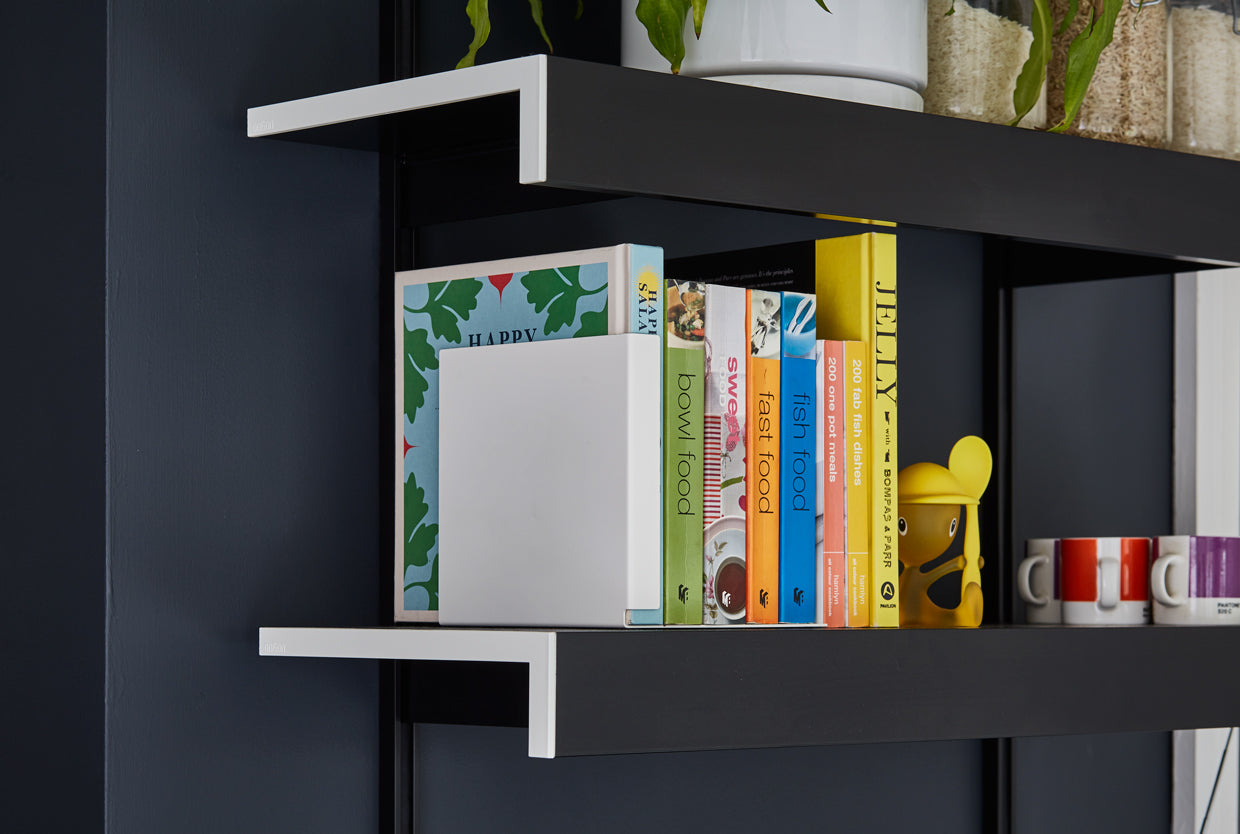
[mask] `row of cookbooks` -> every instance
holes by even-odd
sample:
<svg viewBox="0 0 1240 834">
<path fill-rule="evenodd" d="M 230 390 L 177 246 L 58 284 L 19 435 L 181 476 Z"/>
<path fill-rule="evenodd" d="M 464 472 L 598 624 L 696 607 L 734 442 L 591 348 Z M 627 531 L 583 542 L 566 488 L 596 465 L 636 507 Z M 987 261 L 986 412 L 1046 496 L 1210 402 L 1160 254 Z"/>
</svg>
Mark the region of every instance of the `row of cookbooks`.
<svg viewBox="0 0 1240 834">
<path fill-rule="evenodd" d="M 397 466 L 395 618 L 399 621 L 436 621 L 439 604 L 439 565 L 438 528 L 438 354 L 443 349 L 622 333 L 649 333 L 663 344 L 663 552 L 662 607 L 629 611 L 629 625 L 821 624 L 844 627 L 899 625 L 896 499 L 896 242 L 892 234 L 869 233 L 663 261 L 661 248 L 632 245 L 403 272 L 396 275 L 398 454 Z"/>
</svg>

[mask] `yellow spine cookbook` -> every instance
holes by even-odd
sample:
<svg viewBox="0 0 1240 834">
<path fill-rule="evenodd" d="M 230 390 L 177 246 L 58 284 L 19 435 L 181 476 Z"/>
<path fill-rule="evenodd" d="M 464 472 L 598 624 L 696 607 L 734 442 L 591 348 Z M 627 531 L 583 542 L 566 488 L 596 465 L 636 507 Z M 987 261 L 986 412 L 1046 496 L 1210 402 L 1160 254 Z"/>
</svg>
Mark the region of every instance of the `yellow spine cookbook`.
<svg viewBox="0 0 1240 834">
<path fill-rule="evenodd" d="M 863 342 L 848 339 L 843 343 L 845 407 L 845 523 L 848 587 L 848 625 L 853 628 L 872 625 L 869 599 L 873 573 L 870 556 L 870 525 L 869 452 L 871 445 L 868 415 L 869 386 L 868 351 Z"/>
<path fill-rule="evenodd" d="M 871 233 L 816 241 L 816 286 L 818 297 L 818 337 L 864 342 L 868 393 L 865 398 L 867 427 L 863 439 L 867 446 L 868 542 L 870 576 L 868 586 L 869 624 L 878 627 L 899 627 L 898 586 L 897 478 L 896 237 L 891 234 Z M 854 505 L 849 491 L 849 549 L 853 548 Z"/>
</svg>

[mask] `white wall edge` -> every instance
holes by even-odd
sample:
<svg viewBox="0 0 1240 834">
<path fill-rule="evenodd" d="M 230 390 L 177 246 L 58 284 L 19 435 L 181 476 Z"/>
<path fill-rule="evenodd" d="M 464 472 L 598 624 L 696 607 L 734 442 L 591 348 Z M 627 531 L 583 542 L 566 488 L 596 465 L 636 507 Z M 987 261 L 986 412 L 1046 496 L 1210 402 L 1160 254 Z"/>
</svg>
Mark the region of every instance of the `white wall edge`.
<svg viewBox="0 0 1240 834">
<path fill-rule="evenodd" d="M 481 65 L 251 108 L 247 109 L 247 135 L 252 138 L 269 137 L 297 131 L 515 92 L 519 93 L 519 172 L 520 182 L 527 184 L 544 182 L 546 178 L 546 91 L 547 61 L 545 55 L 535 55 Z"/>
<path fill-rule="evenodd" d="M 1178 535 L 1193 535 L 1196 531 L 1197 412 L 1196 377 L 1197 347 L 1196 305 L 1197 289 L 1196 272 L 1174 275 L 1173 397 L 1173 532 Z"/>
<path fill-rule="evenodd" d="M 1172 834 L 1197 834 L 1196 792 L 1199 784 L 1196 771 L 1196 750 L 1197 730 L 1177 730 L 1173 732 L 1173 747 Z"/>
<path fill-rule="evenodd" d="M 1175 275 L 1174 295 L 1173 526 L 1178 535 L 1240 535 L 1240 332 L 1235 325 L 1240 318 L 1240 269 L 1228 268 Z M 1172 834 L 1238 834 L 1237 811 L 1240 801 L 1234 753 L 1229 747 L 1227 761 L 1220 761 L 1229 729 L 1184 729 L 1173 734 Z"/>
<path fill-rule="evenodd" d="M 1240 318 L 1240 269 L 1232 268 L 1175 275 L 1173 495 L 1173 525 L 1177 534 L 1240 536 L 1240 331 L 1235 324 Z"/>
<path fill-rule="evenodd" d="M 1240 319 L 1240 268 L 1200 271 L 1196 277 L 1196 446 L 1195 509 L 1197 534 L 1240 536 L 1240 329 L 1235 325 Z"/>
<path fill-rule="evenodd" d="M 299 628 L 265 627 L 259 629 L 259 655 L 271 656 L 359 659 L 469 661 L 526 663 L 529 667 L 529 756 L 539 758 L 555 758 L 556 680 L 556 632 L 494 629 L 398 628 Z"/>
</svg>

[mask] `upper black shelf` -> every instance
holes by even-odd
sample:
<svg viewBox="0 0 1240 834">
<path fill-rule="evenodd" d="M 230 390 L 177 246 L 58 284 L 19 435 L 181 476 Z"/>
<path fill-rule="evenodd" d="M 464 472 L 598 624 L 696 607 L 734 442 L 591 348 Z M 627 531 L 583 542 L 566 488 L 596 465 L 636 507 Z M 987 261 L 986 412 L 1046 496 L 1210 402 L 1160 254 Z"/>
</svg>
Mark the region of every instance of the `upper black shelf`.
<svg viewBox="0 0 1240 834">
<path fill-rule="evenodd" d="M 523 183 L 610 193 L 660 196 L 814 214 L 842 215 L 987 234 L 1032 241 L 1207 263 L 1240 263 L 1240 238 L 1231 215 L 1240 189 L 1240 163 L 1045 133 L 545 56 L 533 56 L 249 110 L 250 136 L 296 134 L 309 141 L 378 148 L 377 116 L 401 117 L 417 125 L 406 147 L 418 160 L 468 169 L 461 156 L 504 153 L 517 157 L 514 178 Z"/>
<path fill-rule="evenodd" d="M 620 631 L 421 628 L 353 629 L 261 629 L 259 650 L 266 655 L 407 660 L 413 721 L 529 726 L 531 756 L 554 756 L 1189 729 L 1240 724 L 1240 674 L 1229 660 L 1240 652 L 1240 628 L 1145 626 L 1122 628 L 1000 627 L 962 630 L 775 628 L 681 628 Z"/>
</svg>

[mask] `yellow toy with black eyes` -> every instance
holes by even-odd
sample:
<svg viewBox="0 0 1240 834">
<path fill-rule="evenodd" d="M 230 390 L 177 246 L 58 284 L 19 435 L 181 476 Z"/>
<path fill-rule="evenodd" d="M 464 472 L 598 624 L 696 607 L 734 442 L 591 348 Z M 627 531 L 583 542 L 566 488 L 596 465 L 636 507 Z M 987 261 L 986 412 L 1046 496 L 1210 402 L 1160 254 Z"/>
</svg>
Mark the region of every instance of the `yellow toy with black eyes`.
<svg viewBox="0 0 1240 834">
<path fill-rule="evenodd" d="M 992 466 L 991 451 L 981 438 L 966 435 L 957 442 L 950 453 L 948 467 L 926 462 L 912 464 L 899 472 L 898 487 L 899 502 L 900 620 L 901 626 L 976 627 L 981 623 L 983 607 L 980 570 L 983 562 L 980 552 L 978 525 L 978 503 L 989 482 Z M 943 608 L 929 598 L 928 589 L 939 579 L 955 571 L 960 571 L 961 590 L 960 603 L 956 608 Z M 964 517 L 963 548 L 961 554 L 936 564 L 956 538 L 963 510 Z"/>
</svg>

